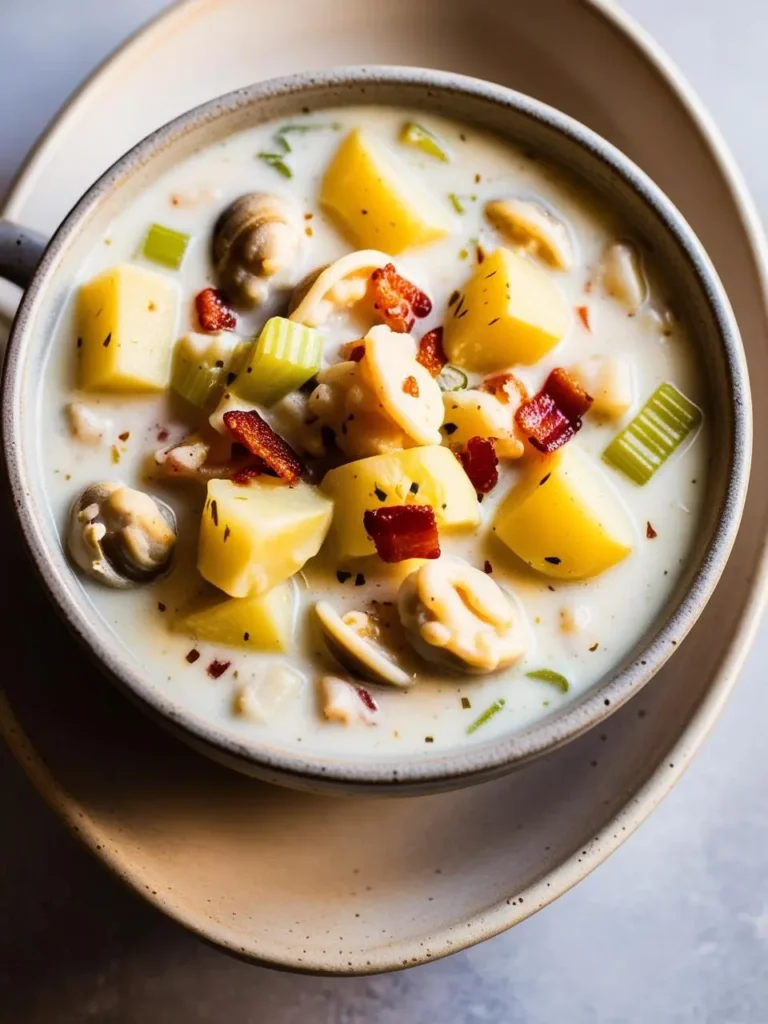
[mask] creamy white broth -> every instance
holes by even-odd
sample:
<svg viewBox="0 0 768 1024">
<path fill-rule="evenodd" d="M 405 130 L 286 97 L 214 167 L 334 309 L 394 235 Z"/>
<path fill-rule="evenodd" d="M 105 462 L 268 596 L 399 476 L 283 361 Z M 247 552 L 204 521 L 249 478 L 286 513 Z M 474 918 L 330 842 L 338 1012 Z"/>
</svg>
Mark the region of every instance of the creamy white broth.
<svg viewBox="0 0 768 1024">
<path fill-rule="evenodd" d="M 365 585 L 337 581 L 334 555 L 324 551 L 297 577 L 296 648 L 287 655 L 261 654 L 196 642 L 169 629 L 173 617 L 203 586 L 194 561 L 205 486 L 197 482 L 166 482 L 147 469 L 148 454 L 185 437 L 195 423 L 181 402 L 162 396 L 130 396 L 75 392 L 73 308 L 62 314 L 40 398 L 47 445 L 42 449 L 53 513 L 63 526 L 72 497 L 94 480 L 120 480 L 164 498 L 178 514 L 179 542 L 172 576 L 147 587 L 117 592 L 84 580 L 95 609 L 139 663 L 158 692 L 232 736 L 259 746 L 325 752 L 351 757 L 429 753 L 520 729 L 576 700 L 622 660 L 665 605 L 694 542 L 706 492 L 707 426 L 642 488 L 604 466 L 636 527 L 636 548 L 627 559 L 597 578 L 569 583 L 535 574 L 490 534 L 490 521 L 521 471 L 516 462 L 502 462 L 499 485 L 482 501 L 482 525 L 475 536 L 441 531 L 441 549 L 481 568 L 489 561 L 494 581 L 517 596 L 529 621 L 531 644 L 525 656 L 509 669 L 487 676 L 438 675 L 430 665 L 410 691 L 371 686 L 381 710 L 375 727 L 323 721 L 316 685 L 321 674 L 336 671 L 309 612 L 319 596 L 343 611 L 396 600 L 398 573 L 365 571 Z M 622 421 L 601 421 L 588 413 L 574 443 L 598 459 L 604 447 L 662 380 L 674 382 L 694 403 L 705 405 L 704 388 L 693 345 L 678 320 L 664 316 L 673 300 L 649 266 L 650 300 L 634 317 L 595 284 L 595 270 L 607 244 L 632 232 L 565 175 L 492 136 L 419 112 L 360 107 L 313 114 L 299 120 L 329 127 L 291 137 L 293 178 L 287 180 L 255 156 L 272 149 L 276 123 L 241 133 L 177 166 L 120 215 L 79 273 L 78 285 L 117 263 L 134 260 L 149 224 L 157 222 L 193 236 L 180 272 L 143 264 L 176 279 L 182 291 L 177 336 L 198 328 L 192 299 L 202 288 L 217 284 L 209 259 L 211 230 L 218 213 L 238 195 L 259 189 L 292 195 L 308 215 L 306 243 L 292 281 L 354 249 L 319 208 L 317 199 L 322 175 L 345 132 L 362 125 L 389 143 L 437 197 L 462 196 L 463 214 L 454 213 L 456 232 L 443 241 L 396 256 L 398 269 L 430 294 L 434 311 L 415 326 L 415 336 L 445 321 L 448 296 L 463 284 L 476 262 L 478 244 L 489 252 L 503 242 L 482 214 L 485 201 L 509 194 L 543 201 L 567 224 L 575 255 L 573 270 L 552 274 L 571 307 L 588 305 L 591 333 L 574 316 L 566 338 L 536 365 L 520 369 L 520 377 L 536 392 L 551 369 L 597 354 L 625 354 L 634 364 L 637 403 Z M 240 687 L 288 664 L 301 673 L 304 682 L 265 724 L 235 715 L 232 704 Z M 111 422 L 103 443 L 93 447 L 74 441 L 63 410 L 75 396 Z M 447 141 L 453 160 L 446 164 L 396 142 L 401 126 L 412 118 Z M 340 342 L 361 336 L 353 317 L 340 316 L 326 329 L 325 359 L 334 363 Z M 238 334 L 250 339 L 276 307 L 238 314 Z M 564 674 L 571 685 L 567 693 L 525 674 L 544 667 Z M 477 732 L 467 735 L 467 727 L 498 698 L 505 706 Z M 230 669 L 215 681 L 205 671 L 214 658 L 231 661 Z M 192 647 L 202 654 L 193 665 L 185 657 Z M 575 632 L 562 628 L 570 617 L 581 626 Z M 645 536 L 650 522 L 657 537 Z"/>
</svg>

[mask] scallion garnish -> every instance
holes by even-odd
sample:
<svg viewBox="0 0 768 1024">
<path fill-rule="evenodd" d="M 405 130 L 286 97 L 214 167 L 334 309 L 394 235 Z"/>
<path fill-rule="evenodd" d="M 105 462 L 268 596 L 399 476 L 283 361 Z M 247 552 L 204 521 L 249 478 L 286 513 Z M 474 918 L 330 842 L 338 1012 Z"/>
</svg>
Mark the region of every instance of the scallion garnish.
<svg viewBox="0 0 768 1024">
<path fill-rule="evenodd" d="M 450 162 L 450 156 L 446 147 L 436 135 L 417 123 L 409 122 L 404 125 L 401 135 L 401 142 L 414 147 L 431 156 L 443 162 Z"/>
<path fill-rule="evenodd" d="M 151 225 L 143 242 L 142 251 L 143 257 L 151 261 L 175 270 L 180 268 L 190 239 L 189 235 L 156 223 Z"/>
<path fill-rule="evenodd" d="M 658 387 L 635 417 L 609 444 L 602 455 L 604 461 L 624 474 L 637 485 L 643 486 L 701 423 L 702 411 L 671 384 L 665 381 Z"/>
<path fill-rule="evenodd" d="M 456 193 L 451 192 L 448 195 L 449 200 L 456 213 L 460 215 L 464 214 L 465 208 L 459 197 Z"/>
<path fill-rule="evenodd" d="M 442 392 L 453 392 L 463 390 L 468 387 L 468 379 L 466 374 L 456 367 L 450 364 L 446 364 L 436 379 L 439 387 Z"/>
<path fill-rule="evenodd" d="M 257 157 L 276 170 L 284 177 L 289 178 L 293 178 L 293 172 L 284 159 L 284 154 L 274 153 L 260 152 Z"/>
<path fill-rule="evenodd" d="M 569 691 L 570 686 L 569 681 L 562 674 L 550 669 L 543 668 L 526 673 L 526 676 L 531 679 L 542 681 L 555 685 L 564 693 Z"/>
<path fill-rule="evenodd" d="M 466 733 L 470 735 L 476 731 L 485 724 L 499 712 L 505 704 L 505 700 L 501 697 L 483 711 L 481 715 L 467 727 Z"/>
</svg>

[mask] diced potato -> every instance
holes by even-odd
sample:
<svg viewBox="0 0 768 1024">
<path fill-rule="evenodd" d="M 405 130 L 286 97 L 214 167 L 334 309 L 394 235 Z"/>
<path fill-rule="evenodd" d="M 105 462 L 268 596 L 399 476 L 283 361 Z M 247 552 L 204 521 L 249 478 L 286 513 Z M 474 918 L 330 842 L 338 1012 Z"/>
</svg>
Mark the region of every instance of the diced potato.
<svg viewBox="0 0 768 1024">
<path fill-rule="evenodd" d="M 333 503 L 316 488 L 304 483 L 291 487 L 267 477 L 260 477 L 243 487 L 227 480 L 216 479 L 209 481 L 206 503 L 202 514 L 198 555 L 198 569 L 203 577 L 229 595 L 240 598 L 263 594 L 298 571 L 321 547 L 331 523 Z"/>
<path fill-rule="evenodd" d="M 77 300 L 78 384 L 83 389 L 109 391 L 161 391 L 168 387 L 178 302 L 178 286 L 166 276 L 131 264 L 125 264 L 110 269 L 82 286 Z"/>
<path fill-rule="evenodd" d="M 354 558 L 373 554 L 375 549 L 364 528 L 363 515 L 366 510 L 386 506 L 409 504 L 431 505 L 435 512 L 438 527 L 442 529 L 473 527 L 479 523 L 480 511 L 475 491 L 455 456 L 446 448 L 438 446 L 426 446 L 375 456 L 346 464 L 327 472 L 321 488 L 335 501 L 334 534 L 338 558 Z"/>
<path fill-rule="evenodd" d="M 450 213 L 389 149 L 383 142 L 365 130 L 357 129 L 349 134 L 340 145 L 324 177 L 320 195 L 321 204 L 335 217 L 346 232 L 360 247 L 381 249 L 390 254 L 396 254 L 408 248 L 437 241 L 454 231 L 454 221 Z"/>
<path fill-rule="evenodd" d="M 590 410 L 595 414 L 611 418 L 620 418 L 626 414 L 634 403 L 634 377 L 632 363 L 624 356 L 603 356 L 595 355 L 572 366 L 569 371 L 574 378 L 594 400 Z"/>
<path fill-rule="evenodd" d="M 523 479 L 514 487 L 497 512 L 494 525 L 495 533 L 513 552 L 539 572 L 552 577 L 564 579 L 583 579 L 598 575 L 628 556 L 634 547 L 635 533 L 629 516 L 599 465 L 576 445 L 570 442 L 555 453 L 532 464 Z"/>
<path fill-rule="evenodd" d="M 499 248 L 476 267 L 445 323 L 444 345 L 449 361 L 467 370 L 478 372 L 493 372 L 518 364 L 533 364 L 543 357 L 562 339 L 569 325 L 570 315 L 566 301 L 547 271 L 505 248 Z"/>
<path fill-rule="evenodd" d="M 520 438 L 516 437 L 514 415 L 516 405 L 512 403 L 504 404 L 493 394 L 474 389 L 443 394 L 444 422 L 441 429 L 444 437 L 443 443 L 452 449 L 461 448 L 473 437 L 496 438 L 496 452 L 502 458 L 518 458 L 524 454 L 524 446 Z"/>
<path fill-rule="evenodd" d="M 289 649 L 295 617 L 295 588 L 291 582 L 284 582 L 262 595 L 239 598 L 215 598 L 201 601 L 181 613 L 173 623 L 174 631 L 188 634 L 200 641 L 261 651 L 284 652 Z"/>
</svg>

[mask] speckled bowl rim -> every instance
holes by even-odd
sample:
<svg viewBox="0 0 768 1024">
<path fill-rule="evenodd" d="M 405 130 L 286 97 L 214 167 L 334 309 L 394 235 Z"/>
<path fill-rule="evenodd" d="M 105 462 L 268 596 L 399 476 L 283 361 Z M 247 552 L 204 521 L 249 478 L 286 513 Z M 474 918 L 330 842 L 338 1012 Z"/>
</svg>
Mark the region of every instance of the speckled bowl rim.
<svg viewBox="0 0 768 1024">
<path fill-rule="evenodd" d="M 346 67 L 288 76 L 234 91 L 193 109 L 147 137 L 113 165 L 81 198 L 55 234 L 22 301 L 12 330 L 3 376 L 3 444 L 13 497 L 26 544 L 50 596 L 73 630 L 121 686 L 153 715 L 198 747 L 233 764 L 243 763 L 255 774 L 304 786 L 337 784 L 359 790 L 392 789 L 426 792 L 474 782 L 501 774 L 571 740 L 610 715 L 654 676 L 695 622 L 714 589 L 735 539 L 746 496 L 751 449 L 751 412 L 747 366 L 736 322 L 714 267 L 682 215 L 647 175 L 611 144 L 569 116 L 511 89 L 450 72 L 402 67 Z M 461 750 L 395 762 L 392 758 L 355 763 L 335 762 L 329 756 L 263 751 L 220 733 L 216 726 L 174 706 L 120 659 L 117 647 L 87 612 L 87 602 L 74 594 L 69 573 L 57 570 L 39 524 L 21 445 L 22 379 L 25 359 L 48 276 L 55 272 L 67 240 L 93 208 L 137 165 L 142 165 L 190 131 L 221 116 L 271 98 L 296 96 L 311 103 L 313 91 L 383 84 L 466 94 L 541 122 L 598 158 L 636 192 L 673 237 L 696 273 L 721 338 L 732 388 L 734 441 L 721 513 L 708 547 L 675 611 L 629 666 L 553 720 Z"/>
</svg>

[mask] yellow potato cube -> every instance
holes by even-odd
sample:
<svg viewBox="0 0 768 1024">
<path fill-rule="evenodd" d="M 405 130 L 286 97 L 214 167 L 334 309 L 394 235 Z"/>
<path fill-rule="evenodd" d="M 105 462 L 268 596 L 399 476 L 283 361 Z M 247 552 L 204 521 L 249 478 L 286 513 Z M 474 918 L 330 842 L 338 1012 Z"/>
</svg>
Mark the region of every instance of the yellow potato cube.
<svg viewBox="0 0 768 1024">
<path fill-rule="evenodd" d="M 125 264 L 110 269 L 82 286 L 77 299 L 78 384 L 83 389 L 107 391 L 160 391 L 168 388 L 178 303 L 178 288 L 169 277 L 131 264 Z"/>
<path fill-rule="evenodd" d="M 444 348 L 451 363 L 474 372 L 494 372 L 518 364 L 533 364 L 543 357 L 563 338 L 570 321 L 570 312 L 565 300 L 547 270 L 505 248 L 499 248 L 475 268 L 458 301 L 453 305 L 445 323 Z"/>
<path fill-rule="evenodd" d="M 293 632 L 296 598 L 294 585 L 287 581 L 276 586 L 265 594 L 240 598 L 210 598 L 197 602 L 178 616 L 173 623 L 173 630 L 192 636 L 196 640 L 260 651 L 283 652 L 288 651 Z"/>
<path fill-rule="evenodd" d="M 395 255 L 410 247 L 424 245 L 441 239 L 454 230 L 454 220 L 450 213 L 381 140 L 362 129 L 356 129 L 349 134 L 340 145 L 323 179 L 320 196 L 321 203 L 359 247 L 379 249 Z"/>
<path fill-rule="evenodd" d="M 635 532 L 628 514 L 599 465 L 576 445 L 570 442 L 551 456 L 537 460 L 528 469 L 522 480 L 514 487 L 497 512 L 493 528 L 496 534 L 512 551 L 536 570 L 548 576 L 563 579 L 584 579 L 598 575 L 627 557 L 635 545 Z"/>
<path fill-rule="evenodd" d="M 241 598 L 263 594 L 302 568 L 306 561 L 318 552 L 330 527 L 334 504 L 316 488 L 304 483 L 290 487 L 272 478 L 260 477 L 244 487 L 221 479 L 209 480 L 206 502 L 201 519 L 198 555 L 198 569 L 204 578 L 231 596 Z"/>
<path fill-rule="evenodd" d="M 376 548 L 363 527 L 364 511 L 387 506 L 410 504 L 432 505 L 439 529 L 447 529 L 476 526 L 480 519 L 480 508 L 474 488 L 453 453 L 442 446 L 426 446 L 375 456 L 349 463 L 329 471 L 323 480 L 322 489 L 334 499 L 335 507 L 333 530 L 338 557 L 356 558 L 373 554 Z"/>
</svg>

